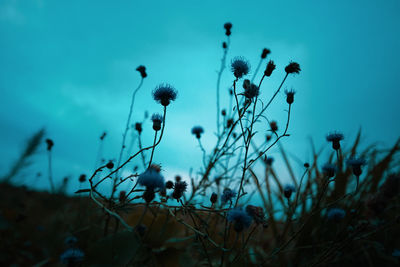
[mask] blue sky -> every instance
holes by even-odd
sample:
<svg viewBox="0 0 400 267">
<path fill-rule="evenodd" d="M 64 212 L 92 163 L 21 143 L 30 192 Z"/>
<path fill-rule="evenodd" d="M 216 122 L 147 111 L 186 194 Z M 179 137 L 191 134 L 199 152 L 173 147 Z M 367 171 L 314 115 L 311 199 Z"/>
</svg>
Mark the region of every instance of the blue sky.
<svg viewBox="0 0 400 267">
<path fill-rule="evenodd" d="M 201 152 L 190 130 L 193 125 L 202 124 L 206 132 L 202 142 L 210 150 L 215 142 L 215 87 L 222 51 L 221 44 L 225 39 L 222 25 L 229 20 L 233 25 L 228 61 L 235 56 L 245 56 L 256 68 L 262 48 L 266 47 L 272 50 L 270 57 L 277 65 L 277 70 L 261 89 L 261 98 L 268 99 L 283 77 L 285 65 L 291 60 L 299 62 L 302 68 L 301 74 L 289 78 L 284 88 L 293 88 L 297 91 L 290 128 L 291 136 L 282 143 L 292 154 L 305 161 L 311 159 L 308 139 L 311 135 L 318 146 L 326 146 L 324 138 L 328 131 L 341 130 L 350 142 L 362 126 L 365 143 L 378 142 L 383 146 L 390 146 L 399 136 L 399 85 L 398 70 L 400 39 L 399 1 L 178 1 L 117 1 L 96 1 L 2 0 L 0 4 L 0 124 L 0 168 L 5 172 L 20 153 L 26 139 L 40 127 L 46 127 L 49 136 L 55 141 L 54 154 L 54 172 L 59 181 L 65 176 L 77 177 L 81 173 L 89 173 L 93 168 L 98 146 L 98 138 L 104 130 L 108 132 L 104 150 L 106 158 L 117 158 L 132 92 L 141 79 L 135 68 L 142 64 L 147 67 L 149 75 L 137 97 L 132 122 L 142 120 L 145 111 L 161 112 L 161 106 L 151 99 L 151 90 L 161 82 L 173 84 L 179 92 L 179 98 L 169 108 L 165 135 L 154 161 L 162 163 L 166 177 L 173 177 L 177 172 L 184 176 L 191 167 L 198 168 L 201 160 Z M 269 110 L 268 117 L 284 124 L 286 113 L 283 92 Z M 27 175 L 32 176 L 39 171 L 46 175 L 46 156 L 44 145 Z M 228 70 L 222 76 L 221 93 L 223 106 L 227 107 L 228 89 L 234 77 Z M 151 143 L 152 135 L 151 125 L 147 124 L 144 131 L 146 144 Z M 40 188 L 48 187 L 46 179 L 33 185 Z"/>
</svg>

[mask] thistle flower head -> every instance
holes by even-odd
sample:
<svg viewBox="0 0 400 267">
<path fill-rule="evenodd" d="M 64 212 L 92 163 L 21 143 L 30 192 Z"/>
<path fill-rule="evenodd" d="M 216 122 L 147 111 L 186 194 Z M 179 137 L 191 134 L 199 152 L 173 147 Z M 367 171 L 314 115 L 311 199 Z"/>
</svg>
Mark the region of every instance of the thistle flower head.
<svg viewBox="0 0 400 267">
<path fill-rule="evenodd" d="M 153 95 L 154 100 L 158 102 L 162 105 L 166 107 L 167 106 L 171 103 L 170 102 L 175 100 L 177 96 L 177 92 L 174 87 L 168 84 L 161 84 L 155 88 L 152 93 Z"/>
<path fill-rule="evenodd" d="M 228 22 L 224 24 L 224 29 L 226 30 L 225 34 L 228 36 L 232 35 L 231 34 L 232 23 Z"/>
<path fill-rule="evenodd" d="M 139 185 L 144 186 L 148 189 L 152 189 L 153 190 L 158 188 L 160 189 L 164 188 L 165 184 L 164 182 L 164 178 L 157 169 L 152 166 L 150 166 L 146 171 L 139 175 L 138 182 Z"/>
<path fill-rule="evenodd" d="M 292 89 L 288 90 L 285 90 L 286 97 L 286 101 L 290 106 L 294 101 L 294 96 L 296 92 Z"/>
<path fill-rule="evenodd" d="M 54 141 L 53 143 L 52 139 L 46 139 L 45 141 L 47 145 L 47 150 L 50 151 L 54 145 Z"/>
<path fill-rule="evenodd" d="M 346 161 L 347 165 L 352 167 L 353 173 L 356 176 L 360 176 L 362 172 L 362 171 L 361 167 L 366 164 L 366 160 L 364 158 L 358 157 L 353 157 L 351 158 L 350 158 Z"/>
<path fill-rule="evenodd" d="M 283 189 L 284 196 L 287 198 L 290 198 L 292 194 L 292 193 L 296 192 L 296 188 L 292 185 L 288 184 L 284 186 Z"/>
<path fill-rule="evenodd" d="M 136 123 L 135 124 L 135 129 L 140 135 L 142 131 L 142 123 L 138 122 Z"/>
<path fill-rule="evenodd" d="M 159 131 L 161 128 L 161 127 L 163 120 L 163 116 L 157 113 L 156 113 L 152 115 L 151 119 L 153 123 L 153 128 L 155 131 Z"/>
<path fill-rule="evenodd" d="M 212 204 L 216 203 L 218 199 L 218 195 L 216 193 L 212 193 L 211 198 L 210 196 L 210 201 Z"/>
<path fill-rule="evenodd" d="M 173 186 L 174 190 L 172 196 L 173 198 L 177 199 L 177 200 L 181 198 L 183 194 L 187 189 L 187 183 L 184 181 L 178 181 L 180 182 L 175 182 L 174 187 Z"/>
<path fill-rule="evenodd" d="M 197 139 L 200 139 L 201 138 L 201 134 L 204 133 L 204 129 L 200 126 L 194 126 L 191 131 L 192 134 L 196 136 Z"/>
<path fill-rule="evenodd" d="M 136 68 L 136 69 L 140 74 L 142 78 L 143 78 L 147 77 L 146 68 L 145 66 L 141 65 Z"/>
<path fill-rule="evenodd" d="M 223 203 L 225 203 L 232 200 L 232 197 L 233 199 L 236 195 L 236 192 L 228 188 L 225 188 L 221 197 L 222 204 Z"/>
<path fill-rule="evenodd" d="M 235 57 L 231 62 L 231 70 L 236 78 L 241 78 L 249 73 L 250 69 L 250 66 L 248 62 L 245 58 L 241 57 Z"/>
<path fill-rule="evenodd" d="M 114 163 L 111 161 L 109 161 L 106 165 L 107 168 L 110 169 L 114 168 Z"/>
<path fill-rule="evenodd" d="M 338 150 L 340 147 L 340 141 L 344 139 L 344 135 L 342 133 L 335 131 L 330 133 L 326 136 L 326 140 L 329 142 L 332 142 L 332 147 L 334 150 Z"/>
<path fill-rule="evenodd" d="M 301 71 L 300 66 L 298 63 L 294 62 L 290 62 L 285 68 L 286 73 L 288 74 L 295 73 L 297 74 Z"/>
<path fill-rule="evenodd" d="M 244 95 L 247 99 L 253 99 L 253 98 L 258 96 L 259 94 L 259 87 L 256 85 L 252 83 L 250 83 L 250 81 L 246 79 L 243 85 L 244 90 L 245 88 Z"/>
<path fill-rule="evenodd" d="M 229 211 L 227 218 L 228 221 L 233 223 L 234 225 L 234 230 L 237 232 L 241 232 L 246 228 L 248 228 L 251 224 L 252 221 L 252 217 L 246 212 L 241 209 L 237 208 Z"/>
<path fill-rule="evenodd" d="M 274 158 L 271 156 L 270 156 L 266 158 L 266 163 L 268 166 L 272 166 L 273 162 L 274 162 Z"/>
<path fill-rule="evenodd" d="M 77 264 L 82 261 L 83 261 L 84 257 L 84 254 L 80 249 L 76 248 L 69 248 L 61 254 L 60 259 L 61 262 L 69 266 L 73 266 Z"/>
<path fill-rule="evenodd" d="M 328 219 L 333 221 L 337 222 L 344 218 L 346 213 L 343 209 L 339 208 L 332 208 L 328 210 L 327 215 Z"/>
<path fill-rule="evenodd" d="M 269 49 L 265 48 L 262 50 L 261 58 L 264 59 L 268 56 L 267 55 L 271 53 L 271 51 Z"/>
<path fill-rule="evenodd" d="M 264 75 L 268 77 L 271 76 L 272 72 L 275 70 L 276 66 L 274 63 L 274 61 L 270 60 L 268 63 L 264 72 Z"/>
<path fill-rule="evenodd" d="M 271 131 L 274 132 L 278 131 L 278 126 L 276 121 L 272 121 L 268 124 L 270 124 Z"/>
<path fill-rule="evenodd" d="M 86 175 L 85 174 L 81 174 L 79 177 L 79 181 L 80 183 L 84 183 L 86 180 Z"/>
<path fill-rule="evenodd" d="M 329 178 L 330 178 L 334 177 L 337 169 L 336 166 L 330 163 L 327 163 L 323 165 L 322 168 L 323 173 Z"/>
<path fill-rule="evenodd" d="M 174 185 L 173 181 L 170 180 L 166 182 L 165 187 L 168 189 L 172 189 Z"/>
</svg>

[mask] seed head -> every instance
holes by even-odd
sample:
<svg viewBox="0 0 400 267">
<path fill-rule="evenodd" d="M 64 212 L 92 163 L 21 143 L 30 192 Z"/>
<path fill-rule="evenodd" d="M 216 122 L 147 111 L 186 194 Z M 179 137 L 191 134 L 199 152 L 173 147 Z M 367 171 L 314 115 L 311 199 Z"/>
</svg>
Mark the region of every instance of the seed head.
<svg viewBox="0 0 400 267">
<path fill-rule="evenodd" d="M 231 62 L 231 70 L 233 73 L 235 77 L 239 79 L 248 74 L 250 70 L 250 66 L 248 62 L 245 58 L 241 57 L 235 57 Z"/>
<path fill-rule="evenodd" d="M 227 114 L 225 109 L 222 109 L 221 111 L 221 115 L 223 116 L 227 116 L 225 115 Z"/>
<path fill-rule="evenodd" d="M 158 102 L 162 105 L 166 107 L 167 106 L 171 103 L 170 102 L 175 100 L 177 96 L 177 92 L 174 87 L 168 84 L 161 84 L 155 88 L 152 93 L 153 95 L 154 100 Z"/>
<path fill-rule="evenodd" d="M 225 34 L 228 36 L 232 35 L 231 34 L 232 23 L 228 22 L 224 24 L 224 29 L 226 30 Z"/>
<path fill-rule="evenodd" d="M 165 187 L 168 189 L 172 189 L 174 185 L 174 184 L 170 179 L 168 182 L 167 180 Z"/>
<path fill-rule="evenodd" d="M 286 101 L 290 106 L 294 101 L 294 96 L 296 92 L 292 89 L 290 90 L 285 90 L 286 97 Z"/>
<path fill-rule="evenodd" d="M 47 145 L 47 150 L 50 151 L 54 145 L 54 142 L 50 139 L 46 139 L 45 141 Z"/>
<path fill-rule="evenodd" d="M 113 169 L 114 165 L 115 164 L 111 161 L 109 161 L 106 165 L 107 168 L 109 169 Z"/>
<path fill-rule="evenodd" d="M 155 198 L 155 194 L 154 189 L 148 188 L 147 187 L 142 196 L 142 198 L 147 202 L 145 203 L 149 203 Z"/>
<path fill-rule="evenodd" d="M 161 127 L 163 120 L 163 116 L 157 113 L 156 113 L 152 115 L 151 119 L 153 123 L 153 128 L 155 131 L 159 131 L 161 128 Z"/>
<path fill-rule="evenodd" d="M 223 49 L 226 49 L 227 47 L 227 43 L 225 42 L 224 41 L 222 45 Z"/>
<path fill-rule="evenodd" d="M 276 132 L 278 129 L 277 122 L 275 121 L 271 121 L 270 123 L 270 127 L 272 132 Z"/>
<path fill-rule="evenodd" d="M 86 181 L 86 175 L 85 174 L 81 174 L 79 177 L 79 182 L 82 183 Z"/>
<path fill-rule="evenodd" d="M 297 74 L 301 71 L 300 66 L 298 63 L 294 62 L 290 62 L 285 68 L 286 73 L 288 74 L 295 73 Z"/>
<path fill-rule="evenodd" d="M 187 189 L 187 183 L 185 181 L 181 181 L 179 182 L 175 182 L 174 186 L 174 190 L 172 196 L 173 198 L 177 199 L 177 200 L 181 198 L 183 194 Z"/>
<path fill-rule="evenodd" d="M 329 178 L 331 178 L 335 176 L 336 170 L 336 166 L 330 163 L 325 163 L 327 164 L 323 165 L 322 170 L 325 175 Z"/>
<path fill-rule="evenodd" d="M 261 58 L 264 59 L 268 56 L 267 55 L 271 53 L 272 52 L 268 49 L 266 48 L 264 48 L 261 55 Z"/>
<path fill-rule="evenodd" d="M 250 216 L 244 211 L 241 209 L 237 208 L 229 211 L 227 218 L 228 221 L 233 223 L 234 225 L 234 230 L 237 232 L 242 232 L 242 231 L 250 226 L 252 221 L 252 217 Z"/>
<path fill-rule="evenodd" d="M 142 123 L 138 122 L 136 123 L 135 124 L 135 129 L 140 135 L 142 131 Z"/>
<path fill-rule="evenodd" d="M 250 83 L 250 81 L 246 79 L 243 84 L 243 88 L 245 89 L 244 94 L 244 96 L 248 99 L 252 99 L 257 96 L 259 95 L 259 87 L 256 85 L 252 83 Z"/>
<path fill-rule="evenodd" d="M 344 218 L 346 213 L 343 209 L 339 208 L 332 208 L 328 210 L 327 215 L 328 219 L 333 221 L 338 222 Z"/>
<path fill-rule="evenodd" d="M 165 184 L 164 182 L 164 178 L 157 169 L 155 169 L 152 164 L 146 171 L 139 175 L 138 182 L 139 185 L 144 186 L 148 189 L 152 189 L 153 190 L 158 188 L 160 189 L 164 188 Z"/>
<path fill-rule="evenodd" d="M 274 158 L 271 156 L 270 156 L 266 158 L 266 163 L 268 166 L 272 166 L 273 162 L 274 162 Z"/>
<path fill-rule="evenodd" d="M 84 254 L 80 249 L 76 248 L 69 248 L 61 254 L 60 259 L 61 262 L 66 265 L 70 266 L 74 266 L 83 261 L 84 257 Z"/>
<path fill-rule="evenodd" d="M 140 74 L 142 78 L 143 78 L 147 77 L 146 68 L 145 66 L 141 65 L 136 68 L 136 69 Z"/>
<path fill-rule="evenodd" d="M 295 193 L 296 191 L 296 190 L 294 186 L 292 185 L 285 185 L 283 189 L 284 196 L 289 199 L 294 191 Z"/>
<path fill-rule="evenodd" d="M 201 134 L 204 133 L 204 129 L 200 126 L 194 126 L 191 131 L 192 134 L 196 136 L 197 139 L 200 139 L 201 138 Z"/>
<path fill-rule="evenodd" d="M 326 140 L 329 142 L 332 142 L 332 147 L 335 151 L 336 150 L 340 149 L 340 141 L 344 139 L 344 135 L 341 133 L 335 131 L 331 133 L 326 136 Z"/>
<path fill-rule="evenodd" d="M 264 75 L 268 77 L 271 76 L 272 72 L 275 70 L 276 66 L 274 63 L 274 61 L 270 60 L 268 63 L 264 72 Z"/>
<path fill-rule="evenodd" d="M 358 177 L 359 176 L 362 174 L 362 170 L 361 167 L 366 164 L 366 160 L 363 158 L 358 157 L 354 157 L 350 158 L 346 161 L 347 165 L 352 167 L 353 173 L 354 175 Z"/>
<path fill-rule="evenodd" d="M 225 188 L 221 197 L 221 202 L 224 203 L 225 203 L 232 200 L 232 197 L 233 199 L 236 195 L 236 192 L 235 192 L 232 190 L 228 188 Z"/>
</svg>

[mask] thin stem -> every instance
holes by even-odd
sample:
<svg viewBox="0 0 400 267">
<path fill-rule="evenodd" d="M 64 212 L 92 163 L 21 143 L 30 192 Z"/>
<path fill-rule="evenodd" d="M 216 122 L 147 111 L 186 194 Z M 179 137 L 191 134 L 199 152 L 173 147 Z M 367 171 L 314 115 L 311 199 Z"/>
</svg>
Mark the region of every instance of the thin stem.
<svg viewBox="0 0 400 267">
<path fill-rule="evenodd" d="M 150 168 L 152 161 L 154 153 L 156 141 L 157 139 L 157 135 L 158 131 L 155 131 L 154 137 L 153 146 L 151 153 L 150 159 L 149 161 L 148 168 Z"/>
<path fill-rule="evenodd" d="M 55 192 L 55 189 L 52 177 L 52 161 L 51 150 L 48 150 L 48 174 L 51 190 L 52 194 L 53 193 Z"/>
</svg>

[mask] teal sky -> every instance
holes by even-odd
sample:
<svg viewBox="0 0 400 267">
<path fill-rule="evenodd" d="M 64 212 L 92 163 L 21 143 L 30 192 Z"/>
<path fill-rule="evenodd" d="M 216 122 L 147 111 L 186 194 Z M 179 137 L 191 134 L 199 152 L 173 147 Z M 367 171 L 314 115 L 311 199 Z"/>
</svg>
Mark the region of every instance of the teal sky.
<svg viewBox="0 0 400 267">
<path fill-rule="evenodd" d="M 223 24 L 228 21 L 233 23 L 228 61 L 235 56 L 245 56 L 256 68 L 262 48 L 266 47 L 272 50 L 270 57 L 277 65 L 277 69 L 261 88 L 261 99 L 268 99 L 284 77 L 284 68 L 290 60 L 299 62 L 302 68 L 301 74 L 289 78 L 284 87 L 297 90 L 290 129 L 291 136 L 282 143 L 292 154 L 305 161 L 310 159 L 309 139 L 310 135 L 319 147 L 326 146 L 325 134 L 333 130 L 343 131 L 348 142 L 354 138 L 359 128 L 363 130 L 365 143 L 377 142 L 388 147 L 400 136 L 398 66 L 400 61 L 400 1 L 226 1 L 113 1 L 97 1 L 1 0 L 0 5 L 0 159 L 0 167 L 5 173 L 20 152 L 26 139 L 39 128 L 46 127 L 49 137 L 54 140 L 54 172 L 59 181 L 65 176 L 77 177 L 81 173 L 89 173 L 93 169 L 101 133 L 107 131 L 104 154 L 107 159 L 117 158 L 132 92 L 141 79 L 135 67 L 144 64 L 147 68 L 148 75 L 137 97 L 132 122 L 142 120 L 145 112 L 162 112 L 161 106 L 151 99 L 151 90 L 163 81 L 174 85 L 179 92 L 179 97 L 168 109 L 165 137 L 155 155 L 155 161 L 161 163 L 168 179 L 177 173 L 186 176 L 190 167 L 199 168 L 202 153 L 190 131 L 193 125 L 202 125 L 206 131 L 203 141 L 206 148 L 211 149 L 215 142 L 216 80 L 222 53 L 221 43 L 225 40 Z M 270 119 L 276 119 L 283 126 L 286 117 L 284 96 L 282 92 L 266 115 Z M 44 145 L 26 176 L 33 176 L 39 171 L 46 175 L 46 156 Z M 234 78 L 228 69 L 222 76 L 221 93 L 223 106 L 227 107 L 228 89 Z M 144 126 L 145 144 L 150 144 L 152 139 L 151 125 L 147 122 Z M 34 186 L 47 187 L 45 177 Z"/>
</svg>

